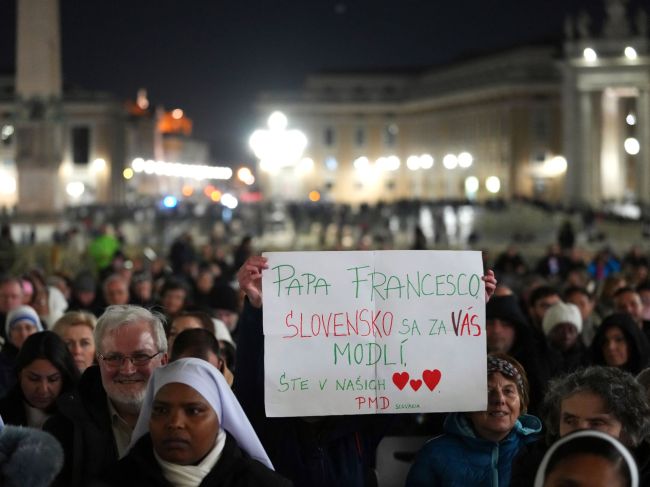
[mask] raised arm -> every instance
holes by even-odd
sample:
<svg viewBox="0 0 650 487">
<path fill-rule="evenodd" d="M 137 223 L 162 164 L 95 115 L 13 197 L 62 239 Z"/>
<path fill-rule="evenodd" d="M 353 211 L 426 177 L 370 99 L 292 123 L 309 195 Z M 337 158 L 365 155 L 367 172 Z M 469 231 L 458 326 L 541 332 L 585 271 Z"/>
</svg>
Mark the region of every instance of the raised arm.
<svg viewBox="0 0 650 487">
<path fill-rule="evenodd" d="M 237 274 L 238 282 L 241 290 L 244 291 L 251 305 L 258 309 L 262 306 L 262 270 L 267 269 L 268 267 L 266 258 L 261 256 L 253 256 L 248 258 L 239 270 Z"/>
</svg>

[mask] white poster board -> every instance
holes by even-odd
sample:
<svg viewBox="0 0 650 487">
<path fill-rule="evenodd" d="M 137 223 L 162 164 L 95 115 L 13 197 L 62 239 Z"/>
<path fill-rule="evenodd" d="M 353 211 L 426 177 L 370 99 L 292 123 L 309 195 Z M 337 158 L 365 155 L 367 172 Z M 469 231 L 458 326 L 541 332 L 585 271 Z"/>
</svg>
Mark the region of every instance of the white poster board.
<svg viewBox="0 0 650 487">
<path fill-rule="evenodd" d="M 265 339 L 265 408 L 268 417 L 385 413 L 412 413 L 486 410 L 487 380 L 485 326 L 485 293 L 481 253 L 473 251 L 352 251 L 348 252 L 275 252 L 263 254 L 268 260 L 268 268 L 263 273 L 263 324 Z"/>
</svg>

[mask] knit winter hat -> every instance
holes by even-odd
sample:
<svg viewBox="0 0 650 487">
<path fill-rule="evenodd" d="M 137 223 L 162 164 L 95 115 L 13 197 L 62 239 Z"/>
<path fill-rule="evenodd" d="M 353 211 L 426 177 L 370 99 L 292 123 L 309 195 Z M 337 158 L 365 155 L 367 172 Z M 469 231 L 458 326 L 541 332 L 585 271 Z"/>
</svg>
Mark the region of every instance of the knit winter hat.
<svg viewBox="0 0 650 487">
<path fill-rule="evenodd" d="M 550 307 L 545 313 L 542 325 L 545 335 L 548 335 L 555 326 L 562 323 L 570 323 L 574 325 L 579 333 L 582 331 L 582 318 L 579 310 L 577 306 L 571 303 L 565 303 L 560 301 Z"/>
<path fill-rule="evenodd" d="M 505 295 L 503 296 L 493 296 L 486 305 L 486 319 L 488 320 L 499 319 L 510 323 L 517 329 L 527 326 L 527 321 L 518 303 L 516 296 L 512 295 Z"/>
<path fill-rule="evenodd" d="M 10 334 L 11 328 L 20 321 L 27 321 L 33 324 L 39 332 L 44 330 L 39 317 L 35 310 L 30 306 L 22 305 L 8 313 L 5 324 L 5 330 L 7 338 Z"/>
</svg>

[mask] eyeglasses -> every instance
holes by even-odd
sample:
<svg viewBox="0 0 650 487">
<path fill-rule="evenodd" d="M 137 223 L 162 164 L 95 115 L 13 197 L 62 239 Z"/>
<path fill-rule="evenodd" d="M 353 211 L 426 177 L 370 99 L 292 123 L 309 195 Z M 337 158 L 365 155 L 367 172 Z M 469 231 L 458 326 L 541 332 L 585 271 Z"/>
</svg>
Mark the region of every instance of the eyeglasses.
<svg viewBox="0 0 650 487">
<path fill-rule="evenodd" d="M 155 357 L 163 353 L 161 350 L 157 353 L 152 355 L 148 355 L 145 353 L 136 353 L 132 355 L 112 354 L 104 356 L 98 352 L 98 356 L 108 367 L 115 368 L 122 366 L 125 360 L 129 360 L 134 366 L 145 366 Z"/>
</svg>

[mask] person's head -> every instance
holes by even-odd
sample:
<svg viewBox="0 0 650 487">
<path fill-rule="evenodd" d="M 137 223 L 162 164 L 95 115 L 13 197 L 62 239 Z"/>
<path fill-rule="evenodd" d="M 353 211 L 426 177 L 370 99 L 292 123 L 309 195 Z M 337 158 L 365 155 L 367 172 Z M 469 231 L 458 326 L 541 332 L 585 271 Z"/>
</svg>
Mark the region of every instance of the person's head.
<svg viewBox="0 0 650 487">
<path fill-rule="evenodd" d="M 525 318 L 517 302 L 517 298 L 513 295 L 505 295 L 503 296 L 493 296 L 486 306 L 486 339 L 488 352 L 511 353 L 518 339 L 517 333 L 527 325 Z"/>
<path fill-rule="evenodd" d="M 126 305 L 129 301 L 129 283 L 121 274 L 112 274 L 106 278 L 103 285 L 104 299 L 108 305 Z"/>
<path fill-rule="evenodd" d="M 213 336 L 215 329 L 213 321 L 207 313 L 200 311 L 182 311 L 173 318 L 169 327 L 168 342 L 168 347 L 170 351 L 176 338 L 183 330 L 200 328 L 208 330 Z"/>
<path fill-rule="evenodd" d="M 71 311 L 64 314 L 53 326 L 53 331 L 61 337 L 71 353 L 75 363 L 80 372 L 82 372 L 94 363 L 96 350 L 94 338 L 94 331 L 97 320 L 93 314 L 82 311 Z"/>
<path fill-rule="evenodd" d="M 131 447 L 145 434 L 149 432 L 155 453 L 165 461 L 181 465 L 190 465 L 195 464 L 207 455 L 215 446 L 218 436 L 227 431 L 241 448 L 252 458 L 270 466 L 270 462 L 250 423 L 222 375 L 218 370 L 206 361 L 195 358 L 183 358 L 157 369 L 153 374 L 147 387 L 146 394 L 131 441 Z"/>
<path fill-rule="evenodd" d="M 645 398 L 645 392 L 631 375 L 617 368 L 597 366 L 592 366 L 566 375 L 551 381 L 544 400 L 543 413 L 544 421 L 549 439 L 553 441 L 574 431 L 587 429 L 601 431 L 618 439 L 628 447 L 636 447 L 650 432 L 650 408 Z"/>
<path fill-rule="evenodd" d="M 580 311 L 583 322 L 589 318 L 592 314 L 595 306 L 595 301 L 591 293 L 586 288 L 577 286 L 573 286 L 566 289 L 564 293 L 564 301 L 576 305 Z"/>
<path fill-rule="evenodd" d="M 574 347 L 582 330 L 582 318 L 578 307 L 573 304 L 559 301 L 550 307 L 544 316 L 542 324 L 542 328 L 551 345 L 557 349 L 564 352 Z"/>
<path fill-rule="evenodd" d="M 629 314 L 640 327 L 642 323 L 642 313 L 643 307 L 640 294 L 630 287 L 620 287 L 614 294 L 613 300 L 615 311 Z"/>
<path fill-rule="evenodd" d="M 0 312 L 5 314 L 23 304 L 23 291 L 21 282 L 18 278 L 10 277 L 2 277 L 0 280 Z"/>
<path fill-rule="evenodd" d="M 597 330 L 591 346 L 592 360 L 594 364 L 623 368 L 633 374 L 639 373 L 648 363 L 648 357 L 649 349 L 646 337 L 631 316 L 626 313 L 615 313 L 605 318 Z"/>
<path fill-rule="evenodd" d="M 639 471 L 633 456 L 620 442 L 608 435 L 597 431 L 580 431 L 571 434 L 559 440 L 548 450 L 538 468 L 535 479 L 534 487 L 637 487 L 639 483 Z"/>
<path fill-rule="evenodd" d="M 236 345 L 228 328 L 221 320 L 213 319 L 215 334 L 218 341 L 221 352 L 221 356 L 224 358 L 227 368 L 233 372 L 235 371 L 236 365 Z"/>
<path fill-rule="evenodd" d="M 32 307 L 25 305 L 21 305 L 8 312 L 5 323 L 5 332 L 8 341 L 17 348 L 20 349 L 27 338 L 33 334 L 43 330 L 40 319 L 37 313 Z"/>
<path fill-rule="evenodd" d="M 541 327 L 544 316 L 547 310 L 554 304 L 560 301 L 560 296 L 556 289 L 550 286 L 545 285 L 537 287 L 530 295 L 529 302 L 529 313 L 532 320 L 535 325 Z"/>
<path fill-rule="evenodd" d="M 225 364 L 218 341 L 213 333 L 204 328 L 194 328 L 190 329 L 186 329 L 179 334 L 174 341 L 171 350 L 171 360 L 172 362 L 181 358 L 193 357 L 205 360 L 210 363 L 223 373 Z"/>
<path fill-rule="evenodd" d="M 232 332 L 236 328 L 240 310 L 238 293 L 231 287 L 227 285 L 213 287 L 212 293 L 211 305 L 215 312 L 215 316 L 226 324 L 227 329 Z"/>
<path fill-rule="evenodd" d="M 79 373 L 65 344 L 57 334 L 49 331 L 44 331 L 32 335 L 26 339 L 16 358 L 15 369 L 24 399 L 33 407 L 44 410 L 49 410 L 62 392 L 71 390 L 75 387 L 79 377 Z"/>
<path fill-rule="evenodd" d="M 636 287 L 636 291 L 637 291 L 641 299 L 642 305 L 642 310 L 641 315 L 643 320 L 650 320 L 650 281 L 645 281 Z"/>
<path fill-rule="evenodd" d="M 161 300 L 161 304 L 164 311 L 168 316 L 173 316 L 180 312 L 185 307 L 189 297 L 189 292 L 188 287 L 185 282 L 177 279 L 168 279 L 163 285 L 160 291 Z"/>
<path fill-rule="evenodd" d="M 614 295 L 619 288 L 626 287 L 627 285 L 625 278 L 618 274 L 614 274 L 606 277 L 602 284 L 598 299 L 598 301 L 608 304 L 611 303 Z"/>
<path fill-rule="evenodd" d="M 196 280 L 196 287 L 197 291 L 203 294 L 207 294 L 211 291 L 214 284 L 215 277 L 213 270 L 209 267 L 200 268 Z"/>
<path fill-rule="evenodd" d="M 505 354 L 489 354 L 488 359 L 488 406 L 486 411 L 469 413 L 468 417 L 477 435 L 482 438 L 492 441 L 500 441 L 510 433 L 520 415 L 526 412 L 529 400 L 528 391 L 528 381 L 523 367 L 515 360 Z"/>
<path fill-rule="evenodd" d="M 136 414 L 141 405 L 147 383 L 154 369 L 167 363 L 167 344 L 162 317 L 144 308 L 131 305 L 117 305 L 108 307 L 97 323 L 94 335 L 103 386 L 108 396 L 115 405 Z"/>
<path fill-rule="evenodd" d="M 91 273 L 87 271 L 83 271 L 76 276 L 72 284 L 72 293 L 74 297 L 82 306 L 87 307 L 91 306 L 95 300 L 97 291 L 97 285 L 95 279 Z"/>
<path fill-rule="evenodd" d="M 134 297 L 140 302 L 146 303 L 152 300 L 153 292 L 153 280 L 150 273 L 141 271 L 133 274 L 131 281 L 132 292 Z"/>
</svg>

